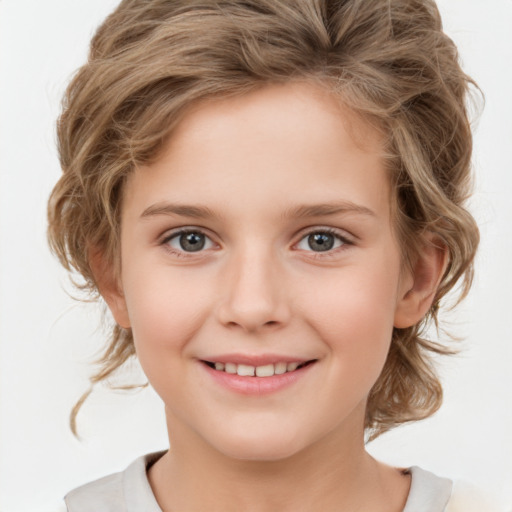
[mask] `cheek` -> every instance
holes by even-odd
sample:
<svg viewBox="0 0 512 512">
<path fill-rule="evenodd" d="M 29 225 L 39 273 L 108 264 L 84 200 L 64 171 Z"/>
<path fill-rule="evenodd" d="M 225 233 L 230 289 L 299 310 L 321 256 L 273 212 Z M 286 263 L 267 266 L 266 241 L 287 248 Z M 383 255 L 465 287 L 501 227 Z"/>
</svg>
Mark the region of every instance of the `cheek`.
<svg viewBox="0 0 512 512">
<path fill-rule="evenodd" d="M 337 275 L 330 275 L 323 284 L 318 282 L 314 293 L 301 295 L 308 300 L 302 303 L 304 314 L 310 326 L 324 342 L 338 364 L 343 366 L 343 374 L 349 373 L 353 378 L 370 382 L 378 377 L 387 356 L 392 335 L 396 298 L 396 291 L 398 279 L 398 266 L 367 266 L 363 268 L 346 268 L 339 271 Z"/>
<path fill-rule="evenodd" d="M 125 275 L 123 281 L 126 302 L 134 339 L 135 347 L 143 368 L 163 364 L 165 354 L 181 353 L 204 322 L 209 294 L 205 286 L 204 278 L 185 272 L 154 264 Z M 169 359 L 165 364 L 172 364 L 173 359 Z"/>
</svg>

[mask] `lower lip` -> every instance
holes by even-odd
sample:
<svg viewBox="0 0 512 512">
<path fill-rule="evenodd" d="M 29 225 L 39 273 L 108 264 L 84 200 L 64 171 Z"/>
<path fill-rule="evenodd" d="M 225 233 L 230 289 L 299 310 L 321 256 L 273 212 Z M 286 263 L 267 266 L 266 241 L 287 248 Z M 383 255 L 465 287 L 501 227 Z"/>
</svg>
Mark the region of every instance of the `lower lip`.
<svg viewBox="0 0 512 512">
<path fill-rule="evenodd" d="M 294 371 L 268 377 L 245 377 L 213 369 L 204 363 L 201 364 L 210 376 L 218 383 L 226 388 L 241 394 L 248 395 L 265 395 L 277 392 L 292 385 L 304 377 L 315 364 L 315 361 L 305 366 Z"/>
</svg>

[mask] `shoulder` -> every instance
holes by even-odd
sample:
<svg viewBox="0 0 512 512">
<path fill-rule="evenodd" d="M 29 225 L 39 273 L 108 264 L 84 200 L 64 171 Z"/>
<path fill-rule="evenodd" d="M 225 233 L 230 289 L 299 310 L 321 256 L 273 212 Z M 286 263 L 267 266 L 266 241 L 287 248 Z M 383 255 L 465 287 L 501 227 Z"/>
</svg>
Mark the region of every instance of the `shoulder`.
<svg viewBox="0 0 512 512">
<path fill-rule="evenodd" d="M 490 495 L 469 482 L 455 481 L 454 484 L 452 494 L 447 506 L 445 512 L 503 512 L 504 510 Z"/>
<path fill-rule="evenodd" d="M 123 473 L 115 473 L 78 487 L 66 495 L 65 500 L 69 512 L 84 512 L 87 510 L 98 512 L 125 512 L 124 504 L 122 480 L 123 480 Z"/>
<path fill-rule="evenodd" d="M 461 481 L 454 481 L 434 474 L 421 468 L 415 466 L 407 470 L 411 475 L 411 486 L 408 500 L 404 512 L 504 512 L 502 508 L 483 491 L 470 483 Z"/>
<path fill-rule="evenodd" d="M 415 465 L 406 471 L 411 474 L 411 485 L 408 498 L 403 512 L 445 512 L 445 508 L 451 496 L 453 485 L 452 481 L 446 478 L 440 477 Z"/>
<path fill-rule="evenodd" d="M 154 497 L 147 478 L 147 467 L 160 458 L 165 452 L 156 452 L 138 458 L 123 471 L 109 475 L 76 488 L 66 495 L 65 500 L 68 512 L 130 512 L 140 510 L 148 512 L 161 512 Z"/>
</svg>

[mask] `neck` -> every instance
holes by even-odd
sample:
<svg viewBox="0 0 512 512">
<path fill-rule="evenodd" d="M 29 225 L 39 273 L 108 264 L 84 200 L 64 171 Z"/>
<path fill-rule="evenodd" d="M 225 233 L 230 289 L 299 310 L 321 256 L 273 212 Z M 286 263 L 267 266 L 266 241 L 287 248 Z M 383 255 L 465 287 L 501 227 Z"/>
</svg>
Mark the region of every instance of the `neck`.
<svg viewBox="0 0 512 512">
<path fill-rule="evenodd" d="M 279 510 L 283 512 L 302 510 L 321 510 L 326 512 L 353 511 L 378 512 L 382 510 L 400 512 L 404 507 L 410 481 L 397 470 L 378 463 L 365 451 L 363 433 L 349 436 L 329 435 L 303 450 L 284 459 L 268 461 L 241 460 L 226 456 L 213 448 L 167 415 L 169 430 L 172 434 L 172 448 L 149 471 L 149 480 L 158 503 L 164 512 L 175 510 L 203 510 L 228 512 L 233 511 L 261 512 L 271 510 Z"/>
</svg>

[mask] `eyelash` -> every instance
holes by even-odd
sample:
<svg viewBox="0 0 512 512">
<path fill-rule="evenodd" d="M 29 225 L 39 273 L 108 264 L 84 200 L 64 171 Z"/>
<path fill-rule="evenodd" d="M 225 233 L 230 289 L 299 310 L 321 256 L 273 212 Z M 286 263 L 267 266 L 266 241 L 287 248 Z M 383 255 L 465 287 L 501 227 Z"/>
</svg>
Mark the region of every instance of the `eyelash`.
<svg viewBox="0 0 512 512">
<path fill-rule="evenodd" d="M 331 228 L 315 228 L 301 234 L 299 241 L 293 246 L 296 246 L 310 235 L 315 234 L 322 234 L 331 235 L 341 242 L 341 246 L 324 251 L 305 251 L 311 253 L 309 257 L 316 258 L 328 258 L 333 256 L 339 252 L 345 250 L 350 246 L 354 245 L 354 242 L 345 235 L 341 234 L 338 230 Z M 193 251 L 189 252 L 182 250 L 174 250 L 169 244 L 170 241 L 183 235 L 190 234 L 200 234 L 204 236 L 213 243 L 214 243 L 208 235 L 201 228 L 185 228 L 171 233 L 164 237 L 160 243 L 168 251 L 173 255 L 182 258 L 188 258 L 193 257 L 194 253 Z M 197 251 L 198 254 L 205 251 L 201 250 Z"/>
<path fill-rule="evenodd" d="M 333 228 L 315 228 L 317 229 L 312 229 L 302 234 L 300 240 L 294 245 L 296 246 L 305 239 L 311 235 L 316 234 L 321 234 L 332 235 L 336 239 L 341 242 L 341 246 L 325 251 L 315 251 L 311 250 L 306 252 L 310 253 L 309 256 L 315 259 L 325 259 L 336 256 L 341 251 L 346 250 L 349 246 L 353 246 L 354 242 L 348 238 L 345 234 L 342 234 L 337 230 Z"/>
</svg>

